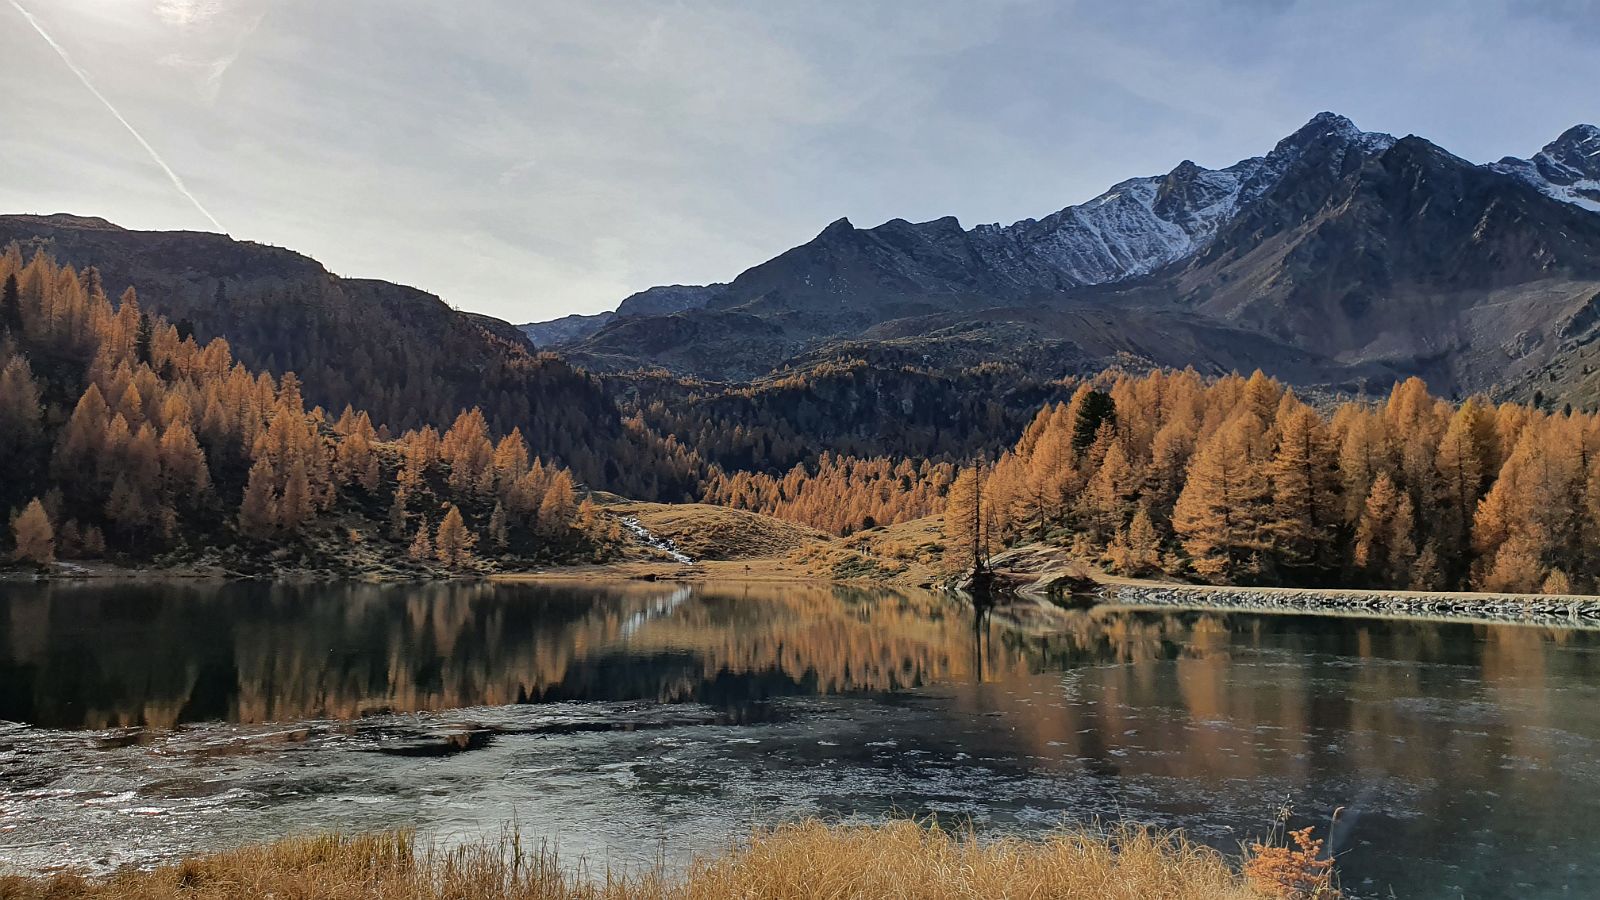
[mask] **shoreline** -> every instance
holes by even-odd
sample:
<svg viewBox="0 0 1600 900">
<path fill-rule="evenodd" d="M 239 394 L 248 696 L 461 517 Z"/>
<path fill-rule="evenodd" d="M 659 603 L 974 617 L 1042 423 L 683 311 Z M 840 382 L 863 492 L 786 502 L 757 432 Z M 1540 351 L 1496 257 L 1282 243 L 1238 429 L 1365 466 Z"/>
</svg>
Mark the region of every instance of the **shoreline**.
<svg viewBox="0 0 1600 900">
<path fill-rule="evenodd" d="M 1462 592 L 1427 592 L 1326 588 L 1235 587 L 1131 582 L 1104 582 L 1094 593 L 1098 603 L 1140 608 L 1191 609 L 1280 614 L 1360 616 L 1420 620 L 1538 625 L 1567 628 L 1600 629 L 1600 597 L 1575 595 L 1533 595 Z"/>
<path fill-rule="evenodd" d="M 1552 627 L 1600 629 L 1600 596 L 1407 591 L 1329 587 L 1245 587 L 1142 580 L 1095 575 L 1092 586 L 1068 593 L 1048 587 L 1066 576 L 1081 577 L 1081 569 L 1049 569 L 1010 579 L 998 604 L 1049 602 L 1058 605 L 1207 610 L 1281 614 L 1362 616 L 1442 621 L 1543 625 Z M 843 579 L 822 574 L 786 559 L 758 558 L 746 560 L 700 560 L 685 565 L 653 560 L 632 560 L 516 571 L 466 574 L 453 577 L 381 578 L 368 577 L 338 578 L 298 573 L 267 577 L 203 569 L 142 569 L 108 565 L 86 566 L 50 573 L 0 572 L 0 585 L 114 582 L 217 582 L 246 581 L 293 584 L 351 582 L 398 585 L 463 582 L 600 584 L 610 582 L 684 584 L 735 582 L 924 590 L 966 596 L 941 584 L 902 579 Z"/>
</svg>

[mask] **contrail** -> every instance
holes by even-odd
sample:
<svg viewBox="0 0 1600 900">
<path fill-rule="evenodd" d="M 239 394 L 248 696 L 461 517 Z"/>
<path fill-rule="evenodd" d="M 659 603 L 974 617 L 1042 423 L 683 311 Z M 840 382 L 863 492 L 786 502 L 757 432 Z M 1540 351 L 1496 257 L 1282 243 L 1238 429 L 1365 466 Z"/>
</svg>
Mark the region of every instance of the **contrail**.
<svg viewBox="0 0 1600 900">
<path fill-rule="evenodd" d="M 89 76 L 52 37 L 33 15 L 16 0 L 8 1 L 55 52 L 82 83 L 128 131 L 166 175 L 177 190 L 220 232 L 226 233 L 227 229 L 215 218 L 186 186 L 178 174 L 166 163 L 155 149 L 94 85 Z"/>
</svg>

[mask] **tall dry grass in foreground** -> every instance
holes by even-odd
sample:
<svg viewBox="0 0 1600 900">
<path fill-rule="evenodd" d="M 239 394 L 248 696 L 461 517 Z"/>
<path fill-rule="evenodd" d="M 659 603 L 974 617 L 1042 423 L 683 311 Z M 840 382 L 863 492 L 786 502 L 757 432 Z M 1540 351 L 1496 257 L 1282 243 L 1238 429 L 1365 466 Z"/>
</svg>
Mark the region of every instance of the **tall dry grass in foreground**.
<svg viewBox="0 0 1600 900">
<path fill-rule="evenodd" d="M 1175 836 L 1132 827 L 1066 831 L 1042 840 L 977 840 L 972 834 L 911 822 L 853 828 L 804 822 L 759 833 L 747 844 L 695 862 L 681 876 L 658 872 L 628 877 L 573 875 L 562 870 L 551 852 L 525 849 L 513 839 L 444 850 L 419 847 L 407 833 L 297 838 L 195 858 L 150 871 L 89 880 L 70 876 L 0 878 L 0 900 L 218 900 L 222 898 L 438 900 L 717 900 L 724 898 L 1029 898 L 1255 900 L 1277 893 L 1260 894 L 1219 854 Z"/>
</svg>

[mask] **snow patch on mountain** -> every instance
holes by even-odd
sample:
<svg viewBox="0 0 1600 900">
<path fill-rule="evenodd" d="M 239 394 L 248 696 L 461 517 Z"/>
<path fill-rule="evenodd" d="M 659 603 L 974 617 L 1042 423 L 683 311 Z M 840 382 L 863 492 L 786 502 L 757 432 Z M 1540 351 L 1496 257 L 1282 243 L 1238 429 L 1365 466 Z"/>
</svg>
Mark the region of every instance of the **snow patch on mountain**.
<svg viewBox="0 0 1600 900">
<path fill-rule="evenodd" d="M 1220 170 L 1209 170 L 1186 161 L 1166 175 L 1129 179 L 1084 204 L 1068 207 L 1041 220 L 1026 219 L 1009 226 L 981 225 L 972 230 L 973 241 L 986 262 L 1016 282 L 1058 288 L 1109 283 L 1143 275 L 1199 252 L 1240 210 L 1270 191 L 1312 147 L 1325 149 L 1328 165 L 1341 168 L 1351 152 L 1373 157 L 1391 148 L 1397 140 L 1389 134 L 1361 132 L 1348 118 L 1324 112 L 1275 147 L 1267 156 L 1250 158 Z"/>
<path fill-rule="evenodd" d="M 1529 159 L 1508 157 L 1487 168 L 1520 179 L 1552 198 L 1591 211 L 1600 212 L 1600 129 L 1592 125 L 1582 124 L 1570 129 Z"/>
</svg>

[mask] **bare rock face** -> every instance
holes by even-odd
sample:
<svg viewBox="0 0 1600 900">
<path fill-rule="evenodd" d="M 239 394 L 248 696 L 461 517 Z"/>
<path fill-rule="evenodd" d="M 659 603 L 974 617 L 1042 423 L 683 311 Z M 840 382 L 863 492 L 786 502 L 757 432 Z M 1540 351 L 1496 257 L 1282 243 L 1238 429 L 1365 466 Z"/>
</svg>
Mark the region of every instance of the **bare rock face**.
<svg viewBox="0 0 1600 900">
<path fill-rule="evenodd" d="M 653 287 L 630 296 L 619 304 L 616 314 L 620 316 L 639 316 L 666 315 L 687 310 L 703 308 L 708 305 L 709 301 L 727 286 L 721 284 L 705 285 L 674 285 Z"/>
<path fill-rule="evenodd" d="M 657 286 L 634 294 L 623 300 L 615 311 L 588 315 L 570 315 L 547 321 L 527 323 L 518 327 L 528 341 L 538 348 L 557 348 L 587 339 L 618 318 L 663 316 L 687 310 L 704 308 L 710 300 L 727 286 L 720 284 L 704 286 L 690 285 Z"/>
<path fill-rule="evenodd" d="M 547 321 L 523 324 L 517 327 L 529 343 L 538 348 L 551 348 L 587 338 L 602 328 L 617 316 L 613 311 L 590 315 L 575 314 Z"/>
</svg>

